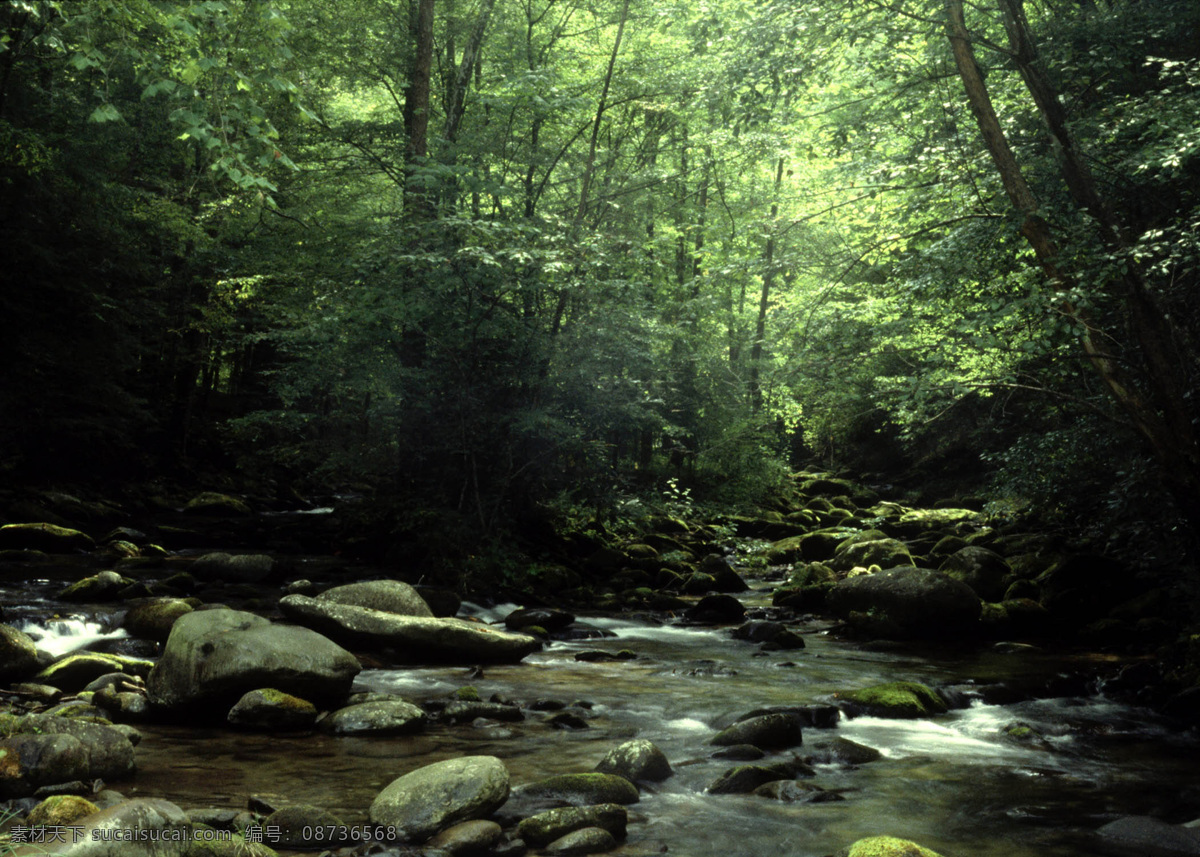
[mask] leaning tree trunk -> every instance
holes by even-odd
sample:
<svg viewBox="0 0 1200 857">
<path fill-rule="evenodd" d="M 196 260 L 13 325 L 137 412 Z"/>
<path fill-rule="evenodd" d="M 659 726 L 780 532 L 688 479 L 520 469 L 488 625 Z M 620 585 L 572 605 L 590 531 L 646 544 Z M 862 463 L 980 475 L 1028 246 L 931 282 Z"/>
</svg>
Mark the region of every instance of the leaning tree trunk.
<svg viewBox="0 0 1200 857">
<path fill-rule="evenodd" d="M 1064 267 L 1050 224 L 1039 214 L 1039 206 L 1002 129 L 976 59 L 965 23 L 962 0 L 946 0 L 948 38 L 968 103 L 1009 200 L 1022 218 L 1021 231 L 1052 284 L 1062 294 L 1060 309 L 1081 326 L 1084 352 L 1115 402 L 1147 442 L 1159 465 L 1163 480 L 1195 534 L 1200 532 L 1200 456 L 1188 403 L 1190 357 L 1183 354 L 1172 324 L 1156 303 L 1133 259 L 1127 257 L 1128 245 L 1074 143 L 1058 95 L 1045 76 L 1019 0 L 998 0 L 1009 36 L 1012 57 L 1054 141 L 1064 181 L 1075 203 L 1095 218 L 1106 250 L 1126 256 L 1126 273 L 1118 284 L 1131 346 L 1141 358 L 1144 368 L 1121 358 L 1108 343 L 1117 343 L 1120 330 L 1101 330 L 1091 314 L 1067 299 L 1077 280 Z"/>
</svg>

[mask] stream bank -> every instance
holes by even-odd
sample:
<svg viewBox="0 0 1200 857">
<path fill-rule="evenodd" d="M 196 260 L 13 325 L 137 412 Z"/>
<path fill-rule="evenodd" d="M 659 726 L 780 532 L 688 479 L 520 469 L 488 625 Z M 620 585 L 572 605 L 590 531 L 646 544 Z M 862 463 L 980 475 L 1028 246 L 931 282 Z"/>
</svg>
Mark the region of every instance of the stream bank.
<svg viewBox="0 0 1200 857">
<path fill-rule="evenodd" d="M 366 831 L 379 794 L 401 775 L 458 758 L 500 759 L 515 797 L 487 811 L 502 832 L 482 853 L 517 853 L 517 823 L 566 800 L 563 794 L 533 798 L 521 791 L 552 776 L 590 772 L 612 751 L 632 740 L 652 741 L 670 763 L 672 777 L 641 783 L 637 803 L 625 805 L 624 841 L 586 846 L 619 854 L 833 854 L 868 836 L 900 836 L 943 854 L 1062 855 L 1100 853 L 1095 831 L 1130 816 L 1150 816 L 1173 826 L 1200 816 L 1200 801 L 1189 776 L 1196 735 L 1136 702 L 1159 693 L 1137 677 L 1152 663 L 1130 646 L 1094 645 L 1156 628 L 1162 617 L 1087 612 L 1121 598 L 1092 592 L 1097 568 L 1028 550 L 1037 536 L 997 533 L 967 510 L 914 510 L 848 497 L 848 484 L 813 475 L 799 481 L 792 509 L 694 524 L 667 517 L 626 543 L 602 544 L 579 534 L 561 536 L 518 591 L 526 608 L 549 602 L 570 610 L 517 613 L 518 603 L 458 606 L 443 592 L 425 590 L 430 603 L 488 628 L 543 640 L 513 664 L 460 652 L 432 665 L 429 644 L 373 643 L 360 626 L 339 641 L 358 661 L 348 702 L 391 705 L 389 723 L 342 735 L 308 724 L 236 730 L 225 722 L 226 693 L 198 697 L 189 719 L 156 703 L 137 677 L 164 658 L 165 631 L 183 615 L 230 607 L 290 628 L 280 607 L 364 579 L 406 576 L 328 556 L 246 552 L 255 538 L 279 545 L 279 530 L 223 540 L 239 519 L 218 513 L 191 527 L 203 537 L 180 535 L 179 518 L 159 531 L 171 547 L 156 557 L 147 542 L 122 559 L 112 542 L 98 549 L 75 539 L 76 553 L 4 554 L 4 621 L 38 632 L 41 651 L 71 648 L 66 630 L 84 631 L 74 642 L 120 653 L 127 680 L 116 693 L 88 692 L 78 677 L 53 692 L 20 688 L 44 682 L 13 680 L 5 700 L 14 713 L 51 710 L 123 720 L 140 735 L 133 771 L 106 778 L 120 796 L 165 800 L 187 811 L 188 820 L 243 831 L 289 805 L 317 807 L 351 830 Z M 913 613 L 913 600 L 875 594 L 866 608 L 844 591 L 891 568 L 940 566 L 966 549 L 968 558 L 990 550 L 1006 563 L 974 574 L 999 600 L 982 601 L 969 628 L 953 617 L 962 592 L 931 611 Z M 900 680 L 933 688 L 941 706 L 900 719 L 855 703 L 852 692 Z M 793 740 L 734 750 L 709 743 L 744 715 L 797 717 L 810 712 Z M 180 602 L 189 607 L 136 630 L 128 630 L 131 608 Z M 727 773 L 741 766 L 757 769 L 737 776 L 776 777 L 727 794 Z M 79 601 L 63 600 L 63 590 L 115 571 Z M 277 519 L 295 532 L 333 513 Z M 38 805 L 34 797 L 6 795 L 22 815 Z M 346 700 L 328 699 L 320 710 L 343 712 Z M 98 806 L 116 797 L 85 787 Z M 349 841 L 346 853 L 377 847 Z M 400 710 L 417 726 L 398 726 Z M 79 618 L 47 623 L 55 613 Z"/>
</svg>

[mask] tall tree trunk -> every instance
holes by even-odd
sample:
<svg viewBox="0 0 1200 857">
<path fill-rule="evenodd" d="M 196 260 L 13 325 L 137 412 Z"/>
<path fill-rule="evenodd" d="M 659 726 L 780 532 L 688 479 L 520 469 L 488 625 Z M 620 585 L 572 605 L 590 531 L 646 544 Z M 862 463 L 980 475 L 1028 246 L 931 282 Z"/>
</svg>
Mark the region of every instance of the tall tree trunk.
<svg viewBox="0 0 1200 857">
<path fill-rule="evenodd" d="M 765 404 L 761 386 L 761 369 L 765 340 L 765 323 L 770 303 L 771 292 L 776 274 L 775 265 L 776 241 L 776 220 L 779 210 L 778 199 L 781 187 L 785 160 L 781 157 L 777 160 L 773 191 L 774 199 L 772 203 L 770 229 L 765 249 L 761 291 L 754 338 L 751 350 L 748 388 L 752 413 L 758 415 Z"/>
<path fill-rule="evenodd" d="M 1200 455 L 1186 398 L 1190 385 L 1184 366 L 1190 364 L 1177 348 L 1178 339 L 1171 324 L 1153 298 L 1133 258 L 1126 258 L 1126 273 L 1119 282 L 1132 341 L 1146 367 L 1139 373 L 1133 361 L 1122 361 L 1113 352 L 1117 331 L 1101 331 L 1090 314 L 1065 297 L 1076 284 L 1072 274 L 1065 270 L 1049 224 L 1038 212 L 1038 203 L 1003 132 L 973 52 L 965 23 L 962 0 L 946 0 L 947 34 L 968 102 L 1010 202 L 1022 217 L 1021 231 L 1053 285 L 1064 295 L 1059 307 L 1082 326 L 1082 345 L 1091 364 L 1122 411 L 1148 443 L 1159 464 L 1165 484 L 1195 532 L 1200 533 Z M 1058 95 L 1045 76 L 1019 0 L 998 0 L 1012 49 L 1012 57 L 1054 141 L 1063 177 L 1074 202 L 1094 217 L 1106 250 L 1125 256 L 1128 246 L 1114 217 L 1103 200 L 1072 139 Z"/>
<path fill-rule="evenodd" d="M 403 119 L 406 135 L 406 170 L 408 177 L 406 188 L 406 212 L 423 219 L 431 214 L 428 196 L 415 180 L 414 174 L 428 154 L 428 128 L 429 122 L 435 0 L 416 0 L 417 4 L 413 23 L 414 53 L 408 76 L 408 83 L 403 112 Z"/>
</svg>

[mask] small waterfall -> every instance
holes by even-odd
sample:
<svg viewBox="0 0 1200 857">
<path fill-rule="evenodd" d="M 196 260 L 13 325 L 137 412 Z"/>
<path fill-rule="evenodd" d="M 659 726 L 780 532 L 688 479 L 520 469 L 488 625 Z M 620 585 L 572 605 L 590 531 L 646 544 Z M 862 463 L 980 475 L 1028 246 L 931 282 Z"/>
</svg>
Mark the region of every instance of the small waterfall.
<svg viewBox="0 0 1200 857">
<path fill-rule="evenodd" d="M 128 638 L 128 633 L 123 629 L 110 630 L 103 622 L 78 616 L 67 616 L 42 621 L 28 622 L 18 628 L 31 637 L 38 648 L 56 657 L 86 648 L 101 640 Z"/>
</svg>

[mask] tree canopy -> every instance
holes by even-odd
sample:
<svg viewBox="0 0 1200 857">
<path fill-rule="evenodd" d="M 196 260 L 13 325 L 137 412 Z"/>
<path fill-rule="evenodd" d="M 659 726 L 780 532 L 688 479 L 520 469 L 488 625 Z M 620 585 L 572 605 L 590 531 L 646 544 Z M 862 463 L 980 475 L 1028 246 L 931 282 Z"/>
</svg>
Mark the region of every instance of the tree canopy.
<svg viewBox="0 0 1200 857">
<path fill-rule="evenodd" d="M 1111 539 L 1189 537 L 1200 531 L 1195 291 L 1200 263 L 1200 13 L 1191 1 L 835 0 L 819 3 L 533 0 L 137 0 L 5 0 L 0 5 L 0 249 L 6 262 L 0 340 L 7 377 L 0 389 L 0 467 L 13 476 L 74 477 L 206 462 L 286 486 L 354 486 L 389 495 L 401 510 L 447 509 L 476 537 L 497 531 L 541 503 L 611 510 L 627 492 L 693 488 L 732 502 L 759 494 L 802 458 L 986 494 L 994 514 L 1034 513 L 1090 524 Z"/>
</svg>

